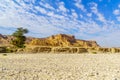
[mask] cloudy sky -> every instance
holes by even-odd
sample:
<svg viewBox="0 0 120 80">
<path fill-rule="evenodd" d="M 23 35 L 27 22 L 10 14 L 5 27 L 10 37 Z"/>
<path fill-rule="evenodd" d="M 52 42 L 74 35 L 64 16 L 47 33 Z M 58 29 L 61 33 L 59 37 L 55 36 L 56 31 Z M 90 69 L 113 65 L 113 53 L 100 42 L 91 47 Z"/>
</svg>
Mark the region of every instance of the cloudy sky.
<svg viewBox="0 0 120 80">
<path fill-rule="evenodd" d="M 45 37 L 56 34 L 62 33 L 66 34 L 70 34 L 75 35 L 75 37 L 79 39 L 92 40 L 96 40 L 99 45 L 106 47 L 120 47 L 120 0 L 0 0 L 0 33 L 3 34 L 11 34 L 19 27 L 27 28 L 29 31 L 28 36 L 41 37 Z"/>
</svg>

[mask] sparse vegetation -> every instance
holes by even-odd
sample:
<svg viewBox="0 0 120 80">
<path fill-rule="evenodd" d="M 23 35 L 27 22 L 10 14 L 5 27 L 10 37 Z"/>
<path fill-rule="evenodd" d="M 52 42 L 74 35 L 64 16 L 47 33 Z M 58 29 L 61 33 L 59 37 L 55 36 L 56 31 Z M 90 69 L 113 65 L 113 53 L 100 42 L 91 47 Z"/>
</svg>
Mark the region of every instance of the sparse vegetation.
<svg viewBox="0 0 120 80">
<path fill-rule="evenodd" d="M 7 53 L 16 52 L 17 50 L 18 49 L 14 47 L 10 47 L 2 46 L 0 48 L 0 53 Z"/>
<path fill-rule="evenodd" d="M 4 52 L 3 56 L 7 56 L 6 52 L 5 54 Z"/>
<path fill-rule="evenodd" d="M 90 52 L 93 54 L 97 54 L 97 52 Z"/>
<path fill-rule="evenodd" d="M 23 29 L 21 26 L 21 28 L 17 28 L 17 32 L 16 30 L 12 35 L 16 38 L 14 39 L 13 39 L 11 43 L 16 47 L 19 48 L 24 48 L 25 47 L 24 43 L 25 45 L 26 37 L 23 35 L 29 32 L 28 31 L 27 29 Z"/>
<path fill-rule="evenodd" d="M 0 47 L 0 53 L 5 53 L 6 51 L 6 47 L 2 46 L 4 47 Z"/>
</svg>

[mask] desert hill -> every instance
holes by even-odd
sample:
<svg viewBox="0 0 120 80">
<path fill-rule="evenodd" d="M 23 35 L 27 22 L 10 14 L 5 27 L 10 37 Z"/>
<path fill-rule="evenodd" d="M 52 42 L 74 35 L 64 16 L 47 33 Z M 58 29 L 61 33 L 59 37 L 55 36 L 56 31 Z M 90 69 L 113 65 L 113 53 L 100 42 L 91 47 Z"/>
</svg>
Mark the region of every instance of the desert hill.
<svg viewBox="0 0 120 80">
<path fill-rule="evenodd" d="M 61 34 L 56 34 L 58 35 L 53 35 L 49 37 L 45 38 L 40 38 L 36 39 L 38 38 L 32 40 L 29 44 L 32 45 L 46 46 L 50 46 L 57 47 L 55 46 L 66 47 L 87 47 L 85 48 L 90 47 L 100 47 L 97 43 L 96 41 L 89 41 L 83 40 L 75 39 L 75 36 L 71 35 Z"/>
<path fill-rule="evenodd" d="M 96 41 L 89 41 L 77 39 L 74 38 L 76 37 L 72 35 L 62 34 L 56 34 L 58 35 L 53 35 L 49 37 L 43 38 L 39 38 L 27 37 L 26 44 L 26 45 L 30 45 L 45 46 L 50 46 L 57 47 L 55 46 L 66 47 L 100 47 L 97 43 Z M 13 38 L 14 40 L 14 37 L 10 35 L 4 35 L 0 34 L 0 46 L 10 46 L 11 45 L 10 42 Z"/>
<path fill-rule="evenodd" d="M 89 52 L 103 52 L 101 53 L 106 52 L 104 53 L 109 52 L 116 53 L 120 52 L 120 48 L 103 48 L 98 45 L 96 41 L 92 41 L 84 40 L 76 39 L 75 36 L 71 35 L 64 34 L 60 34 L 49 36 L 51 37 L 41 38 L 27 37 L 26 44 L 25 43 L 26 47 L 25 49 L 15 49 L 14 46 L 13 47 L 10 43 L 13 38 L 14 40 L 14 37 L 10 35 L 4 35 L 0 34 L 0 52 L 22 52 L 20 51 L 24 52 L 28 52 L 29 54 L 29 52 L 33 53 L 46 52 L 61 52 L 74 53 Z"/>
</svg>

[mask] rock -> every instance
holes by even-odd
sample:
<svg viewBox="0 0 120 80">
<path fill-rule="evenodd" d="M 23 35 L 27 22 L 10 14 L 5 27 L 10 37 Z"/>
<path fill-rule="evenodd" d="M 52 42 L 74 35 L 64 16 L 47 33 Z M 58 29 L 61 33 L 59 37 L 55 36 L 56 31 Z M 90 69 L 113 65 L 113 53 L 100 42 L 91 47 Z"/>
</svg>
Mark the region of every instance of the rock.
<svg viewBox="0 0 120 80">
<path fill-rule="evenodd" d="M 118 48 L 111 48 L 111 53 L 119 53 L 120 51 L 120 49 Z"/>
<path fill-rule="evenodd" d="M 56 53 L 57 52 L 58 53 L 62 52 L 69 53 L 70 52 L 70 48 L 66 47 L 56 47 L 51 50 Z"/>
<path fill-rule="evenodd" d="M 78 52 L 76 53 L 87 53 L 88 52 L 86 48 L 78 48 Z"/>
<path fill-rule="evenodd" d="M 60 34 L 56 35 L 53 35 L 49 37 L 45 38 L 42 38 L 34 39 L 28 44 L 33 45 L 45 46 L 49 46 L 56 47 L 56 46 L 63 47 L 86 47 L 84 48 L 91 47 L 101 47 L 95 42 L 97 41 L 89 41 L 74 39 L 76 38 L 72 35 Z"/>
<path fill-rule="evenodd" d="M 97 51 L 105 53 L 106 52 L 111 52 L 111 49 L 109 48 L 96 48 Z"/>
<path fill-rule="evenodd" d="M 47 53 L 51 53 L 49 52 L 56 53 L 84 53 L 88 52 L 86 48 L 70 47 L 57 47 L 43 46 L 35 46 L 31 47 L 27 47 L 24 51 L 30 53 L 28 52 L 37 53 L 42 53 L 40 52 L 44 53 L 42 52 Z"/>
</svg>

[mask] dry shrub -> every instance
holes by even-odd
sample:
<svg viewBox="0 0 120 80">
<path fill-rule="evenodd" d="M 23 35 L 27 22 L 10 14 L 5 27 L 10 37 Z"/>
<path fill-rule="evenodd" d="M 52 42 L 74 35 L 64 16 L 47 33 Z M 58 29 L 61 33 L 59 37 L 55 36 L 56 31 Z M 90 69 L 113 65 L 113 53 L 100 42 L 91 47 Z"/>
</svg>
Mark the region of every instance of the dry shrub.
<svg viewBox="0 0 120 80">
<path fill-rule="evenodd" d="M 0 53 L 6 53 L 6 47 L 0 47 Z"/>
<path fill-rule="evenodd" d="M 93 54 L 97 54 L 97 52 L 90 52 Z"/>
<path fill-rule="evenodd" d="M 3 56 L 7 56 L 8 55 L 4 53 Z"/>
<path fill-rule="evenodd" d="M 88 52 L 86 48 L 78 48 L 78 53 L 87 53 Z"/>
</svg>

